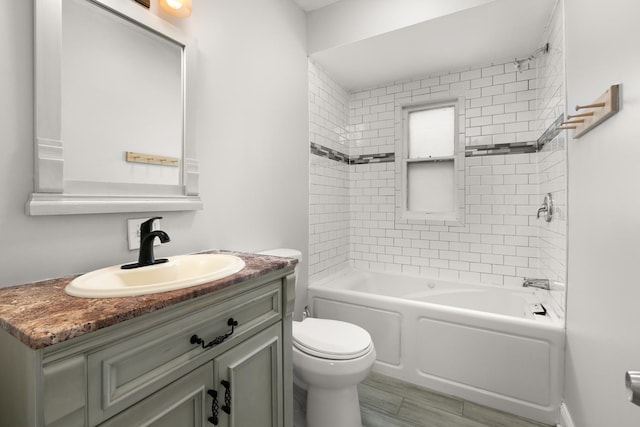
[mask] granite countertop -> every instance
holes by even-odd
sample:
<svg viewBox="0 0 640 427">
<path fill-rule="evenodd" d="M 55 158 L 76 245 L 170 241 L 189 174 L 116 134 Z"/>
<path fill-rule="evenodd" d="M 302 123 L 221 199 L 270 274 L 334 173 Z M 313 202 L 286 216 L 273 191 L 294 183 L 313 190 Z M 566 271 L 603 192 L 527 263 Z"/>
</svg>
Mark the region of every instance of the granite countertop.
<svg viewBox="0 0 640 427">
<path fill-rule="evenodd" d="M 166 292 L 132 297 L 110 298 L 80 298 L 67 295 L 64 291 L 65 286 L 75 277 L 52 279 L 23 285 L 0 289 L 0 328 L 12 335 L 34 350 L 62 342 L 184 301 L 224 289 L 237 284 L 296 264 L 294 259 L 235 252 L 223 252 L 241 257 L 245 261 L 246 267 L 239 272 L 219 280 L 192 287 Z M 224 251 L 209 251 L 204 253 L 218 253 Z"/>
</svg>

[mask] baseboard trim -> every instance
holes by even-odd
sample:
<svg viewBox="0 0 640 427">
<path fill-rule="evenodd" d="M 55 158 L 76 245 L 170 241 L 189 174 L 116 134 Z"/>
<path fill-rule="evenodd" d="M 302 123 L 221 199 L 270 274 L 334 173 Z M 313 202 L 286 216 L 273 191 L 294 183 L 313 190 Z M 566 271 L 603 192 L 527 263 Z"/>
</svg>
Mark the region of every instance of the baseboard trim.
<svg viewBox="0 0 640 427">
<path fill-rule="evenodd" d="M 575 427 L 575 424 L 574 424 L 569 411 L 564 401 L 561 405 L 560 410 L 560 422 L 557 427 Z"/>
</svg>

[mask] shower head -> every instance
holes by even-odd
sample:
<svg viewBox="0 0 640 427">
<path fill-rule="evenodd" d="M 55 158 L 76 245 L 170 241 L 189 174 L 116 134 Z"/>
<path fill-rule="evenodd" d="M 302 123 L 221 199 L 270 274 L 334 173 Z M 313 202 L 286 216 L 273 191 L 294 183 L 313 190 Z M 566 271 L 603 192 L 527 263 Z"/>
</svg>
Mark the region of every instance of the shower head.
<svg viewBox="0 0 640 427">
<path fill-rule="evenodd" d="M 538 54 L 543 53 L 545 54 L 548 53 L 550 45 L 547 42 L 545 45 L 537 49 L 530 55 L 526 58 L 520 59 L 515 58 L 513 62 L 514 69 L 518 72 L 521 72 L 524 64 L 528 64 L 531 60 L 535 59 Z"/>
</svg>

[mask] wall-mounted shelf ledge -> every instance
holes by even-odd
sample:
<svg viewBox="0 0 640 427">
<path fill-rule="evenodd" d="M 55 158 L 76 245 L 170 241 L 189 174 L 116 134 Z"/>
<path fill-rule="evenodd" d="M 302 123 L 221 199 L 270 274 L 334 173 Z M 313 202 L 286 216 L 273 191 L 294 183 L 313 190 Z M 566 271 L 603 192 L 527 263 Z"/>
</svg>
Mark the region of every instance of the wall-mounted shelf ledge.
<svg viewBox="0 0 640 427">
<path fill-rule="evenodd" d="M 155 165 L 169 166 L 180 167 L 180 160 L 179 158 L 164 156 L 139 153 L 127 151 L 126 154 L 126 161 L 132 163 L 154 164 Z"/>
<path fill-rule="evenodd" d="M 572 115 L 568 115 L 566 121 L 562 122 L 558 129 L 573 129 L 573 139 L 579 138 L 615 114 L 619 111 L 619 85 L 612 85 L 608 90 L 603 93 L 600 97 L 591 104 L 583 105 L 577 105 L 575 109 L 576 113 Z"/>
</svg>

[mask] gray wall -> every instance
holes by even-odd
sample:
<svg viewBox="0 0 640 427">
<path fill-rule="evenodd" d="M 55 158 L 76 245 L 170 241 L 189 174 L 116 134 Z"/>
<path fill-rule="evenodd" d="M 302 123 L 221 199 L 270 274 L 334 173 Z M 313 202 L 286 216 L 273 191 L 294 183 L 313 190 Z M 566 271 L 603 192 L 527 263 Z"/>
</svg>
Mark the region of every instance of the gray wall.
<svg viewBox="0 0 640 427">
<path fill-rule="evenodd" d="M 159 255 L 168 256 L 213 248 L 254 251 L 276 246 L 308 248 L 308 128 L 306 34 L 304 13 L 290 0 L 234 0 L 198 1 L 193 3 L 193 16 L 186 20 L 168 19 L 195 35 L 199 45 L 198 154 L 201 169 L 200 186 L 205 209 L 197 212 L 163 213 L 162 227 L 172 238 L 172 242 L 157 249 Z M 146 216 L 142 214 L 125 214 L 31 217 L 24 215 L 24 205 L 33 187 L 33 7 L 31 1 L 6 2 L 0 14 L 0 127 L 3 151 L 0 157 L 0 231 L 0 287 L 74 274 L 134 259 L 137 255 L 126 248 L 126 219 Z"/>
</svg>

